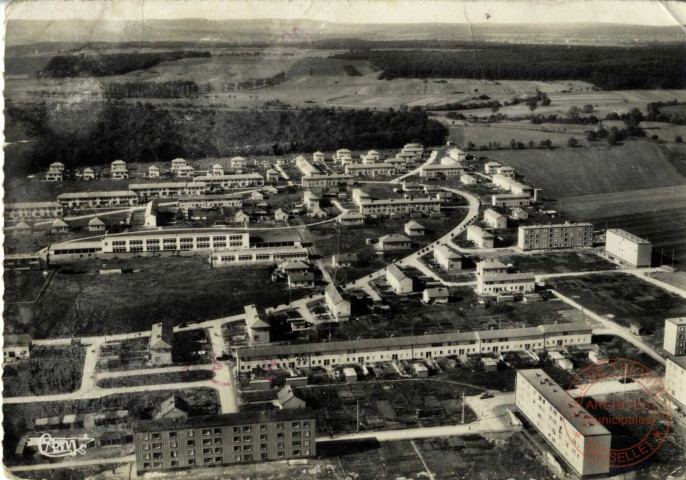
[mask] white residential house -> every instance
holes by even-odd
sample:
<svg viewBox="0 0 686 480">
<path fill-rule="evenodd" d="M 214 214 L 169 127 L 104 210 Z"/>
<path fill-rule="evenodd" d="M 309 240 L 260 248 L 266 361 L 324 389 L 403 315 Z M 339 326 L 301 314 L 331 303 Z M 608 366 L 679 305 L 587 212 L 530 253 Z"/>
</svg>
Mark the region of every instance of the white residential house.
<svg viewBox="0 0 686 480">
<path fill-rule="evenodd" d="M 328 309 L 335 320 L 340 321 L 349 319 L 351 315 L 351 302 L 345 297 L 341 288 L 333 284 L 329 284 L 325 290 L 325 302 Z"/>
<path fill-rule="evenodd" d="M 446 245 L 439 245 L 433 249 L 433 257 L 435 262 L 447 271 L 462 270 L 462 257 L 456 252 L 451 249 Z"/>
<path fill-rule="evenodd" d="M 121 160 L 116 160 L 110 163 L 110 172 L 111 178 L 117 180 L 128 179 L 129 175 L 127 165 L 125 161 Z"/>
<path fill-rule="evenodd" d="M 357 253 L 344 253 L 332 255 L 332 267 L 348 267 L 353 266 L 357 264 L 359 260 Z"/>
<path fill-rule="evenodd" d="M 253 345 L 266 344 L 270 342 L 270 324 L 263 309 L 259 309 L 253 304 L 244 307 L 246 318 L 246 326 L 250 344 Z"/>
<path fill-rule="evenodd" d="M 520 207 L 515 207 L 511 210 L 510 217 L 511 218 L 515 220 L 525 220 L 529 218 L 529 216 L 528 212 Z"/>
<path fill-rule="evenodd" d="M 281 177 L 280 173 L 277 170 L 273 169 L 268 169 L 265 175 L 266 177 L 266 181 L 269 183 L 277 183 Z"/>
<path fill-rule="evenodd" d="M 56 234 L 61 234 L 68 233 L 69 231 L 69 226 L 66 222 L 61 219 L 55 219 L 52 224 L 51 227 L 51 233 Z"/>
<path fill-rule="evenodd" d="M 413 279 L 409 277 L 395 264 L 391 264 L 386 269 L 386 281 L 396 294 L 405 294 L 412 293 L 413 289 Z"/>
<path fill-rule="evenodd" d="M 507 228 L 507 217 L 496 211 L 490 208 L 489 208 L 484 211 L 483 219 L 485 224 L 492 228 L 497 229 L 503 229 Z"/>
<path fill-rule="evenodd" d="M 494 248 L 494 235 L 486 231 L 480 227 L 475 225 L 469 225 L 467 229 L 467 240 L 474 242 L 477 247 L 482 248 Z"/>
<path fill-rule="evenodd" d="M 234 157 L 230 159 L 230 168 L 236 170 L 241 170 L 247 167 L 247 161 L 245 158 L 238 156 L 239 157 Z"/>
<path fill-rule="evenodd" d="M 519 294 L 530 293 L 535 290 L 535 276 L 532 272 L 522 273 L 509 273 L 507 266 L 496 260 L 490 259 L 477 263 L 477 273 L 476 271 L 477 283 L 476 292 L 480 295 L 488 295 Z"/>
<path fill-rule="evenodd" d="M 306 402 L 302 399 L 297 396 L 296 395 L 291 385 L 288 385 L 278 391 L 277 395 L 277 399 L 275 402 L 276 406 L 280 409 L 300 409 L 306 407 Z"/>
<path fill-rule="evenodd" d="M 500 163 L 493 161 L 489 162 L 487 162 L 484 167 L 484 170 L 486 174 L 492 174 L 497 173 L 497 168 L 501 167 L 502 166 Z"/>
<path fill-rule="evenodd" d="M 364 225 L 366 218 L 366 216 L 360 213 L 354 212 L 344 212 L 336 218 L 337 222 L 343 226 Z"/>
<path fill-rule="evenodd" d="M 59 162 L 55 162 L 49 165 L 48 170 L 45 175 L 45 180 L 48 182 L 61 182 L 63 179 L 63 174 L 65 167 L 63 163 Z"/>
<path fill-rule="evenodd" d="M 313 154 L 313 162 L 316 163 L 324 163 L 325 161 L 325 155 L 323 152 L 319 151 L 318 151 Z"/>
<path fill-rule="evenodd" d="M 160 176 L 160 171 L 158 167 L 154 165 L 153 165 L 148 168 L 147 178 L 159 178 Z"/>
<path fill-rule="evenodd" d="M 411 237 L 414 236 L 423 236 L 426 232 L 426 228 L 417 222 L 412 220 L 404 225 L 404 231 L 406 235 Z"/>
<path fill-rule="evenodd" d="M 187 165 L 187 163 L 185 159 L 181 158 L 176 158 L 171 161 L 171 164 L 170 171 L 172 174 L 176 174 L 179 169 Z"/>
<path fill-rule="evenodd" d="M 467 174 L 463 174 L 460 178 L 461 183 L 464 185 L 473 185 L 477 184 L 477 179 L 473 175 Z"/>
<path fill-rule="evenodd" d="M 154 365 L 164 365 L 172 363 L 173 335 L 173 331 L 170 325 L 163 323 L 157 323 L 152 325 L 150 338 L 148 346 L 151 357 L 151 363 Z"/>
<path fill-rule="evenodd" d="M 193 167 L 189 165 L 187 165 L 180 167 L 176 172 L 177 178 L 190 178 L 194 177 L 195 173 L 195 171 Z"/>
<path fill-rule="evenodd" d="M 280 221 L 285 221 L 289 219 L 289 215 L 285 211 L 280 208 L 278 208 L 274 213 L 275 220 Z"/>
<path fill-rule="evenodd" d="M 378 239 L 377 249 L 381 251 L 399 250 L 406 249 L 410 249 L 412 246 L 412 240 L 405 236 L 401 234 L 390 234 L 383 236 Z"/>
<path fill-rule="evenodd" d="M 97 217 L 95 217 L 89 221 L 88 226 L 88 231 L 91 232 L 104 232 L 106 229 L 106 224 L 100 219 Z"/>
<path fill-rule="evenodd" d="M 220 164 L 215 164 L 211 167 L 210 174 L 210 175 L 215 176 L 219 176 L 224 175 L 225 171 L 224 172 L 224 167 Z"/>
<path fill-rule="evenodd" d="M 443 304 L 448 303 L 449 299 L 449 291 L 447 287 L 436 287 L 434 288 L 428 288 L 423 291 L 422 299 L 423 303 L 428 304 Z"/>
<path fill-rule="evenodd" d="M 7 364 L 22 360 L 30 359 L 30 352 L 32 345 L 32 340 L 30 336 L 25 334 L 18 335 L 4 335 L 3 354 L 3 361 Z"/>
<path fill-rule="evenodd" d="M 496 173 L 510 178 L 514 178 L 515 176 L 515 170 L 513 167 L 507 166 L 501 166 L 496 168 Z"/>
<path fill-rule="evenodd" d="M 95 180 L 95 172 L 92 168 L 88 167 L 84 169 L 83 174 L 83 180 Z"/>
</svg>

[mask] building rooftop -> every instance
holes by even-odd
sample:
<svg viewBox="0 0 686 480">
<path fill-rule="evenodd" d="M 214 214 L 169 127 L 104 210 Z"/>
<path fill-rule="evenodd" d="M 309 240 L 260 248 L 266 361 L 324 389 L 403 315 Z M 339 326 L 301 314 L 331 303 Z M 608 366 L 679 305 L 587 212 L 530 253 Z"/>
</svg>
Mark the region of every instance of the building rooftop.
<svg viewBox="0 0 686 480">
<path fill-rule="evenodd" d="M 172 327 L 168 325 L 163 323 L 157 323 L 152 325 L 151 330 L 151 334 L 149 342 L 149 348 L 153 349 L 160 348 L 171 348 L 173 340 L 173 332 Z"/>
<path fill-rule="evenodd" d="M 207 175 L 195 177 L 196 180 L 203 181 L 229 180 L 238 179 L 263 179 L 262 175 L 258 173 L 252 172 L 253 173 L 237 174 L 211 175 Z"/>
<path fill-rule="evenodd" d="M 430 297 L 448 297 L 449 295 L 449 291 L 447 287 L 436 287 L 432 288 L 428 288 L 424 290 L 424 294 L 425 293 Z"/>
<path fill-rule="evenodd" d="M 456 252 L 451 249 L 446 245 L 440 245 L 434 248 L 435 252 L 437 252 L 441 254 L 445 257 L 449 259 L 458 259 L 462 257 Z"/>
<path fill-rule="evenodd" d="M 668 360 L 674 363 L 682 369 L 686 370 L 686 356 L 670 356 L 669 355 Z"/>
<path fill-rule="evenodd" d="M 425 227 L 413 220 L 404 225 L 404 228 L 407 229 L 415 230 L 420 229 L 425 229 Z"/>
<path fill-rule="evenodd" d="M 651 242 L 630 233 L 624 230 L 620 229 L 608 229 L 606 233 L 612 233 L 638 244 L 651 244 Z"/>
<path fill-rule="evenodd" d="M 527 272 L 525 273 L 503 273 L 489 274 L 484 277 L 484 282 L 505 281 L 528 281 L 535 282 L 535 276 L 533 272 Z"/>
<path fill-rule="evenodd" d="M 81 192 L 63 193 L 58 195 L 56 199 L 71 199 L 90 198 L 113 197 L 137 197 L 136 193 L 130 190 L 126 191 L 99 191 Z"/>
<path fill-rule="evenodd" d="M 519 229 L 526 229 L 524 230 L 533 229 L 556 228 L 561 227 L 593 227 L 593 224 L 585 222 L 574 223 L 572 222 L 566 222 L 568 223 L 554 224 L 547 224 L 531 225 L 519 226 Z"/>
<path fill-rule="evenodd" d="M 580 404 L 576 402 L 572 396 L 567 394 L 564 388 L 563 388 L 553 381 L 551 377 L 541 369 L 529 369 L 525 370 L 519 370 L 518 374 L 531 384 L 546 401 L 569 421 L 575 429 L 586 436 L 608 435 L 611 433 L 602 425 L 594 421 L 594 417 Z"/>
<path fill-rule="evenodd" d="M 6 209 L 16 209 L 39 208 L 61 208 L 61 204 L 57 202 L 49 201 L 43 202 L 28 202 L 6 203 L 5 206 Z"/>
<path fill-rule="evenodd" d="M 494 235 L 487 231 L 476 225 L 468 225 L 468 230 L 473 232 L 477 234 L 483 238 L 494 238 Z"/>
<path fill-rule="evenodd" d="M 379 238 L 379 242 L 381 243 L 394 242 L 402 242 L 404 243 L 412 241 L 409 238 L 404 235 L 400 234 L 389 234 Z"/>
<path fill-rule="evenodd" d="M 386 269 L 387 274 L 389 275 L 397 281 L 401 281 L 408 277 L 403 272 L 396 264 L 390 264 Z"/>
<path fill-rule="evenodd" d="M 330 298 L 332 303 L 336 304 L 346 300 L 344 296 L 343 292 L 339 286 L 333 284 L 329 284 L 325 290 L 325 294 Z"/>
<path fill-rule="evenodd" d="M 129 188 L 132 190 L 138 189 L 155 188 L 190 188 L 195 187 L 199 188 L 203 188 L 207 185 L 203 182 L 189 182 L 181 181 L 179 182 L 153 182 L 149 183 L 129 184 Z"/>
<path fill-rule="evenodd" d="M 366 206 L 381 205 L 406 204 L 419 204 L 423 203 L 432 204 L 440 204 L 440 200 L 435 199 L 421 198 L 410 199 L 398 198 L 393 199 L 389 199 L 369 200 L 361 202 L 360 205 Z"/>
<path fill-rule="evenodd" d="M 247 305 L 244 308 L 246 316 L 246 323 L 249 328 L 254 329 L 266 329 L 270 328 L 270 324 L 265 320 L 264 310 L 260 309 L 259 311 L 255 304 Z"/>
<path fill-rule="evenodd" d="M 489 217 L 500 218 L 504 216 L 500 213 L 490 208 L 489 208 L 484 211 L 484 217 Z"/>
<path fill-rule="evenodd" d="M 97 217 L 95 217 L 89 221 L 88 224 L 90 226 L 103 226 L 107 224 Z"/>
<path fill-rule="evenodd" d="M 676 317 L 674 318 L 668 318 L 664 320 L 666 321 L 679 326 L 686 325 L 686 317 Z"/>
<path fill-rule="evenodd" d="M 257 424 L 283 421 L 304 420 L 315 420 L 315 413 L 309 409 L 304 408 L 302 409 L 270 410 L 271 411 L 251 411 L 235 413 L 201 416 L 192 416 L 184 418 L 164 419 L 152 420 L 139 422 L 135 430 L 136 433 L 176 430 L 197 428 Z"/>
</svg>

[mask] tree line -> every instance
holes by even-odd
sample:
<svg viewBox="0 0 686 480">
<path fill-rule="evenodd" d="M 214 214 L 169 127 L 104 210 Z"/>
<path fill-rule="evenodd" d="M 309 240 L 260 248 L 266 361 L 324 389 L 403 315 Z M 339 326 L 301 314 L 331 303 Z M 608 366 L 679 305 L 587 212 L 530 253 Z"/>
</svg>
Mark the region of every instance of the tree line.
<svg viewBox="0 0 686 480">
<path fill-rule="evenodd" d="M 34 141 L 24 144 L 21 150 L 7 150 L 6 175 L 20 175 L 45 171 L 50 163 L 60 160 L 71 168 L 107 163 L 119 157 L 132 162 L 169 161 L 175 157 L 196 158 L 241 155 L 276 155 L 320 150 L 386 148 L 400 148 L 406 143 L 417 142 L 427 145 L 443 144 L 448 134 L 447 128 L 437 121 L 429 119 L 427 113 L 418 108 L 385 111 L 324 109 L 223 111 L 210 108 L 169 109 L 139 102 L 134 105 L 118 101 L 107 101 L 94 107 L 100 109 L 97 120 L 80 128 L 65 129 L 54 123 L 56 105 L 43 103 L 29 106 L 10 105 L 5 111 L 9 122 L 21 122 Z M 71 125 L 79 125 L 77 118 L 80 112 L 60 108 L 60 118 Z"/>
<path fill-rule="evenodd" d="M 686 65 L 683 61 L 686 51 L 686 44 L 671 44 L 625 47 L 601 47 L 581 46 L 493 44 L 488 46 L 482 45 L 462 50 L 424 50 L 406 51 L 359 48 L 333 56 L 334 58 L 357 59 L 365 58 L 381 71 L 379 79 L 408 78 L 464 78 L 498 80 L 535 80 L 544 81 L 567 80 L 584 80 L 606 90 L 627 89 L 683 88 L 686 84 Z"/>
<path fill-rule="evenodd" d="M 52 58 L 47 63 L 38 73 L 39 78 L 95 77 L 125 74 L 137 70 L 141 70 L 153 67 L 164 61 L 172 61 L 187 58 L 210 57 L 211 53 L 204 51 L 171 51 L 173 52 L 143 53 L 91 54 L 59 55 Z"/>
</svg>

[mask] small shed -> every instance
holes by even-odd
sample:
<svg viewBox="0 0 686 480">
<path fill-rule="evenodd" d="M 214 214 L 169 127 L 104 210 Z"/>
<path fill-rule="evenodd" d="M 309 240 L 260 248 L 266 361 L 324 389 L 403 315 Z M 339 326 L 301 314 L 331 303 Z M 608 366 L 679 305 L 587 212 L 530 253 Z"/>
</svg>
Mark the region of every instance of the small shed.
<svg viewBox="0 0 686 480">
<path fill-rule="evenodd" d="M 427 367 L 423 364 L 419 363 L 416 363 L 412 365 L 413 372 L 413 376 L 417 378 L 426 378 L 430 375 L 429 374 Z"/>
<path fill-rule="evenodd" d="M 498 369 L 498 360 L 491 358 L 485 357 L 487 358 L 482 358 L 482 362 L 484 366 L 486 372 L 496 372 Z"/>
<path fill-rule="evenodd" d="M 343 369 L 343 379 L 344 379 L 346 383 L 355 383 L 358 381 L 358 377 L 356 372 L 354 368 L 350 367 L 348 367 Z"/>
</svg>

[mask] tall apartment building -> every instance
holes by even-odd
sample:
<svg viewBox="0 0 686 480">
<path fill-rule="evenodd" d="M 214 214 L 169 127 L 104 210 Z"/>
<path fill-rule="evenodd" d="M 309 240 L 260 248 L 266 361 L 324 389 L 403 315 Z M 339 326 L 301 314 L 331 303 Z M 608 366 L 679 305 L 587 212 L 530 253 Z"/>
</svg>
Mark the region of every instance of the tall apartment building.
<svg viewBox="0 0 686 480">
<path fill-rule="evenodd" d="M 531 369 L 517 371 L 515 397 L 518 409 L 573 470 L 579 476 L 608 474 L 610 465 L 611 433 L 570 397 L 565 394 L 565 390 L 552 380 L 550 376 L 541 369 Z"/>
<path fill-rule="evenodd" d="M 249 412 L 193 417 L 160 419 L 141 422 L 135 430 L 134 439 L 137 472 L 141 474 L 154 471 L 236 464 L 310 457 L 316 454 L 316 429 L 314 413 L 308 409 L 285 409 L 266 412 Z"/>
<path fill-rule="evenodd" d="M 522 250 L 553 249 L 583 247 L 591 247 L 593 244 L 593 225 L 589 223 L 564 223 L 564 224 L 520 226 L 518 232 L 518 247 Z"/>
<path fill-rule="evenodd" d="M 672 355 L 678 356 L 682 356 L 686 355 L 686 317 L 679 317 L 677 318 L 669 318 L 665 320 L 664 336 L 663 343 L 663 348 Z"/>
<path fill-rule="evenodd" d="M 652 244 L 648 241 L 623 230 L 619 229 L 608 229 L 606 233 L 606 242 L 605 251 L 610 255 L 635 267 L 649 267 L 651 263 L 652 249 Z"/>
<path fill-rule="evenodd" d="M 676 357 L 670 357 L 666 360 L 664 384 L 666 389 L 672 400 L 676 402 L 682 409 L 686 407 L 686 356 L 680 356 Z"/>
</svg>

